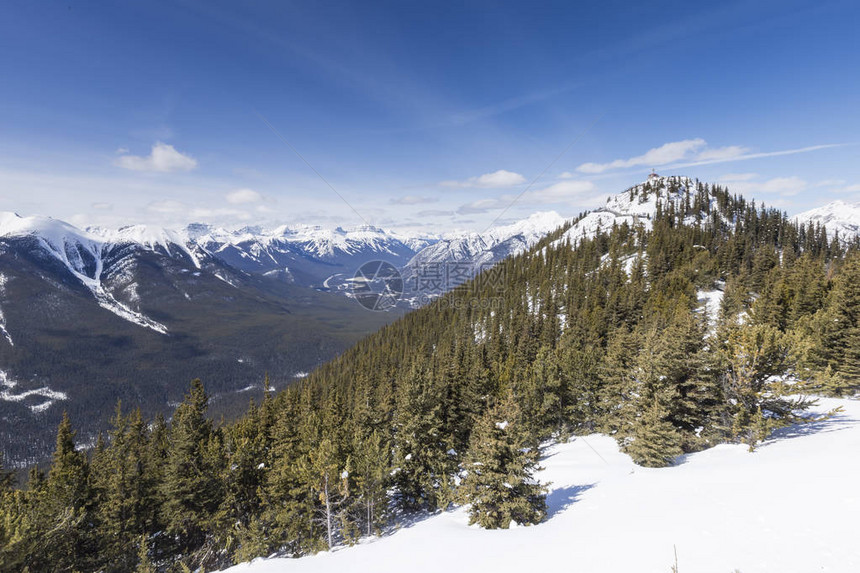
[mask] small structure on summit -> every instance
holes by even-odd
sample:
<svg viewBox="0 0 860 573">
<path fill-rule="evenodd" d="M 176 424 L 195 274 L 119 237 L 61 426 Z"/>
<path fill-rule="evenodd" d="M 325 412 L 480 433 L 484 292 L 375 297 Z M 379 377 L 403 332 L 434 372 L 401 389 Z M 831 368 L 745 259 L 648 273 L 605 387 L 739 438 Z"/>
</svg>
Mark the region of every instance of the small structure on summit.
<svg viewBox="0 0 860 573">
<path fill-rule="evenodd" d="M 660 178 L 660 176 L 652 169 L 651 173 L 649 174 L 648 179 L 650 181 Z"/>
</svg>

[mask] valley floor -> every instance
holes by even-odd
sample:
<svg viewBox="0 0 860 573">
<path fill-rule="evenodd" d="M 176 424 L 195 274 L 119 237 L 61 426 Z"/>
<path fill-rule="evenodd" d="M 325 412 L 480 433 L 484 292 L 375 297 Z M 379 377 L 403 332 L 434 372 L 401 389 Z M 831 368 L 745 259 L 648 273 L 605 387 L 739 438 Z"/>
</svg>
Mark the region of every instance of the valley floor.
<svg viewBox="0 0 860 573">
<path fill-rule="evenodd" d="M 354 571 L 407 573 L 450 571 L 492 572 L 551 571 L 590 572 L 670 572 L 677 551 L 679 573 L 832 572 L 860 571 L 860 545 L 857 541 L 860 511 L 860 400 L 821 399 L 814 411 L 821 412 L 841 405 L 845 410 L 829 420 L 783 429 L 752 453 L 743 445 L 723 445 L 679 459 L 674 467 L 659 469 L 637 468 L 609 436 L 594 435 L 548 448 L 540 478 L 549 483 L 550 516 L 538 526 L 489 531 L 469 525 L 464 508 L 429 517 L 380 539 L 369 540 L 355 546 L 300 559 L 261 559 L 229 569 L 229 573 L 330 572 Z"/>
</svg>

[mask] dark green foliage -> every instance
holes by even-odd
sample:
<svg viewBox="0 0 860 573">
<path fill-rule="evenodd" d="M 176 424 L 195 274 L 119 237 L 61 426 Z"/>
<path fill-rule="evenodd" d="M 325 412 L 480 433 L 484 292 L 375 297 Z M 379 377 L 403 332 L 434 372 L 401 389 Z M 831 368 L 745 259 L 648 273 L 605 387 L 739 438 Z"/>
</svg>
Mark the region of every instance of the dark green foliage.
<svg viewBox="0 0 860 573">
<path fill-rule="evenodd" d="M 395 436 L 394 482 L 398 489 L 399 502 L 404 509 L 410 510 L 425 509 L 431 511 L 445 508 L 451 500 L 453 487 L 452 478 L 457 462 L 450 453 L 452 444 L 443 433 L 443 394 L 440 387 L 433 383 L 429 376 L 414 366 L 408 377 L 400 387 L 397 396 L 394 424 Z"/>
<path fill-rule="evenodd" d="M 118 403 L 110 436 L 111 447 L 97 447 L 91 462 L 92 482 L 95 490 L 98 526 L 97 530 L 102 546 L 99 556 L 108 571 L 128 571 L 136 565 L 138 556 L 128 550 L 148 531 L 153 530 L 157 522 L 153 460 L 149 456 L 149 435 L 139 409 L 125 417 Z"/>
<path fill-rule="evenodd" d="M 34 511 L 41 548 L 38 554 L 33 554 L 27 564 L 34 570 L 71 571 L 91 568 L 90 560 L 95 557 L 92 532 L 92 493 L 89 481 L 87 460 L 84 454 L 76 448 L 74 441 L 75 434 L 68 416 L 64 416 L 57 433 L 57 441 L 50 472 L 44 484 L 39 490 L 34 501 Z"/>
<path fill-rule="evenodd" d="M 523 419 L 513 393 L 508 393 L 500 404 L 487 410 L 474 427 L 466 465 L 466 474 L 461 487 L 462 502 L 469 504 L 470 525 L 476 523 L 488 529 L 508 528 L 512 522 L 524 525 L 536 524 L 544 519 L 547 512 L 545 490 L 535 479 L 534 474 L 537 468 L 538 450 L 527 447 L 522 427 Z"/>
<path fill-rule="evenodd" d="M 655 398 L 634 423 L 632 435 L 628 442 L 624 445 L 624 451 L 630 455 L 634 462 L 646 467 L 663 467 L 671 464 L 674 458 L 682 453 L 681 444 L 682 438 L 678 429 L 670 422 L 668 409 L 662 404 L 660 400 Z"/>
<path fill-rule="evenodd" d="M 169 445 L 164 463 L 164 473 L 160 488 L 162 503 L 161 509 L 166 533 L 174 546 L 171 551 L 192 557 L 192 562 L 199 561 L 201 565 L 207 565 L 217 548 L 208 546 L 214 527 L 221 516 L 219 511 L 224 493 L 224 485 L 219 475 L 223 462 L 220 458 L 222 446 L 219 432 L 214 430 L 211 422 L 205 417 L 208 401 L 208 397 L 200 380 L 193 381 L 184 401 L 177 409 L 170 427 Z"/>
</svg>

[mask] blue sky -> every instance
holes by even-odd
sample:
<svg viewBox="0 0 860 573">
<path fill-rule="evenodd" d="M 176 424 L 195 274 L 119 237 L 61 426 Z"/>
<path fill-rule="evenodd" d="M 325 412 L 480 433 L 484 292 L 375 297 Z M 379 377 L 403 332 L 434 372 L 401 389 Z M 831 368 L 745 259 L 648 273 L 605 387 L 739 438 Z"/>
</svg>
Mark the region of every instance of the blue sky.
<svg viewBox="0 0 860 573">
<path fill-rule="evenodd" d="M 80 224 L 117 225 L 138 222 L 175 226 L 195 220 L 235 226 L 253 223 L 371 224 L 427 232 L 481 228 L 547 209 L 571 216 L 642 180 L 651 169 L 725 183 L 732 189 L 793 213 L 836 199 L 860 200 L 860 8 L 853 2 L 492 2 L 222 2 L 218 1 L 34 2 L 15 0 L 0 7 L 0 210 L 50 215 Z"/>
</svg>

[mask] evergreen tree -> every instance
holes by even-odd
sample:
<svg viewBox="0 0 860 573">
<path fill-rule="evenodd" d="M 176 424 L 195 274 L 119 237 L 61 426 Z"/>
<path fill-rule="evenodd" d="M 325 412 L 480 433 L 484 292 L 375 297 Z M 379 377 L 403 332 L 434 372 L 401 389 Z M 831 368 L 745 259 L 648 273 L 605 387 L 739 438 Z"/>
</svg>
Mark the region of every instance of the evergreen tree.
<svg viewBox="0 0 860 573">
<path fill-rule="evenodd" d="M 192 382 L 189 391 L 175 413 L 169 432 L 169 443 L 164 469 L 164 477 L 161 488 L 163 502 L 162 510 L 166 531 L 175 545 L 174 551 L 187 556 L 193 561 L 204 559 L 210 555 L 195 555 L 206 543 L 212 518 L 220 505 L 222 493 L 218 467 L 213 467 L 210 448 L 215 438 L 211 422 L 205 416 L 209 399 L 201 381 L 197 379 Z"/>
<path fill-rule="evenodd" d="M 787 337 L 777 329 L 768 325 L 737 325 L 728 330 L 721 352 L 722 368 L 726 395 L 729 401 L 734 436 L 743 439 L 752 446 L 765 437 L 758 431 L 762 426 L 760 417 L 767 416 L 771 421 L 771 426 L 785 424 L 798 420 L 794 413 L 805 405 L 805 400 L 789 398 L 789 390 L 778 377 L 788 371 L 789 350 Z"/>
<path fill-rule="evenodd" d="M 508 393 L 500 404 L 491 408 L 479 419 L 473 432 L 466 467 L 467 472 L 460 489 L 461 500 L 469 504 L 470 525 L 476 523 L 488 529 L 502 528 L 507 529 L 512 522 L 524 525 L 536 524 L 544 519 L 547 512 L 545 490 L 533 477 L 537 467 L 538 451 L 533 448 L 526 448 L 520 429 L 522 422 L 518 406 L 512 394 Z"/>
<path fill-rule="evenodd" d="M 317 505 L 316 512 L 318 521 L 325 531 L 325 540 L 327 549 L 333 549 L 336 543 L 342 539 L 344 532 L 349 532 L 349 524 L 346 520 L 346 504 L 350 496 L 349 485 L 349 461 L 342 463 L 335 446 L 329 438 L 324 438 L 317 446 L 311 449 L 307 458 L 301 460 L 301 470 L 311 494 Z"/>
<path fill-rule="evenodd" d="M 356 484 L 357 505 L 356 509 L 364 526 L 363 533 L 368 536 L 380 532 L 388 517 L 388 509 L 387 488 L 390 470 L 390 445 L 379 432 L 375 431 L 362 437 L 357 437 L 353 449 L 354 453 L 353 457 L 354 477 Z"/>
<path fill-rule="evenodd" d="M 12 491 L 14 487 L 14 472 L 5 470 L 3 464 L 2 455 L 0 455 L 0 496 L 1 496 Z"/>
<path fill-rule="evenodd" d="M 668 419 L 668 411 L 658 398 L 654 398 L 649 406 L 636 421 L 632 435 L 624 447 L 624 451 L 629 454 L 635 463 L 647 467 L 663 467 L 671 464 L 674 458 L 682 453 L 680 433 Z"/>
<path fill-rule="evenodd" d="M 135 565 L 137 556 L 131 551 L 138 539 L 154 526 L 155 516 L 155 484 L 147 470 L 146 453 L 149 446 L 147 429 L 139 410 L 125 417 L 118 402 L 112 422 L 113 428 L 110 433 L 110 446 L 96 451 L 92 465 L 93 480 L 99 497 L 98 510 L 98 534 L 100 541 L 100 557 L 107 571 L 128 571 Z"/>
<path fill-rule="evenodd" d="M 442 401 L 439 389 L 418 366 L 414 366 L 398 392 L 395 420 L 395 460 L 394 479 L 401 507 L 410 511 L 425 509 L 431 511 L 446 507 L 450 502 L 453 489 L 453 475 L 456 464 L 450 457 L 451 446 L 442 432 Z"/>
<path fill-rule="evenodd" d="M 135 569 L 135 573 L 157 573 L 157 569 L 152 562 L 149 553 L 149 549 L 146 535 L 141 535 L 138 541 L 137 564 Z"/>
<path fill-rule="evenodd" d="M 91 532 L 92 516 L 92 494 L 89 482 L 87 459 L 81 451 L 77 450 L 74 442 L 75 434 L 68 416 L 64 413 L 58 432 L 51 468 L 44 486 L 38 490 L 36 504 L 39 553 L 29 556 L 33 559 L 28 564 L 32 570 L 71 571 L 88 569 L 89 561 L 94 555 Z"/>
</svg>

